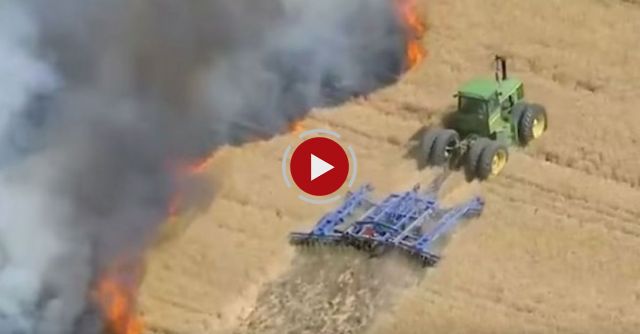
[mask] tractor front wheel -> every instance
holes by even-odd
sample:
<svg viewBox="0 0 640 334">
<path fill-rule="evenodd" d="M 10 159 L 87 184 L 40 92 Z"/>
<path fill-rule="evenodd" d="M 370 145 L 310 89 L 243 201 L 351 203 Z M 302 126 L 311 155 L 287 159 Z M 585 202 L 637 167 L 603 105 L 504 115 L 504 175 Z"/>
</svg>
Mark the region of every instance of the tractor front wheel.
<svg viewBox="0 0 640 334">
<path fill-rule="evenodd" d="M 503 170 L 508 160 L 508 150 L 506 146 L 494 141 L 489 141 L 482 151 L 479 158 L 477 169 L 477 174 L 478 179 L 483 180 L 496 176 Z"/>
<path fill-rule="evenodd" d="M 429 154 L 429 163 L 434 166 L 442 166 L 448 163 L 458 147 L 460 140 L 459 134 L 455 130 L 449 129 L 442 129 L 437 132 Z"/>
<path fill-rule="evenodd" d="M 531 104 L 527 106 L 519 120 L 518 127 L 519 138 L 522 145 L 527 145 L 532 141 L 539 138 L 547 129 L 547 114 L 545 109 L 543 106 L 536 104 Z"/>
</svg>

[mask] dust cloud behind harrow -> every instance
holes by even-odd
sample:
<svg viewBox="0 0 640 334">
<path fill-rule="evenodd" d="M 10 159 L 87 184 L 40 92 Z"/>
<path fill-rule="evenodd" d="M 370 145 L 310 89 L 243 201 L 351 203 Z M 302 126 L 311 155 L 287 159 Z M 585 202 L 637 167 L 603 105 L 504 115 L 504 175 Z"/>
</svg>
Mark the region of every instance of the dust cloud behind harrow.
<svg viewBox="0 0 640 334">
<path fill-rule="evenodd" d="M 361 252 L 346 248 L 336 248 L 319 246 L 300 250 L 292 262 L 291 269 L 266 286 L 257 298 L 255 307 L 243 321 L 237 333 L 257 334 L 330 333 L 340 334 L 349 333 L 361 333 L 372 325 L 380 312 L 388 312 L 408 288 L 415 286 L 424 275 L 424 270 L 414 263 L 406 259 L 400 254 L 389 253 L 385 257 L 372 259 Z"/>
</svg>

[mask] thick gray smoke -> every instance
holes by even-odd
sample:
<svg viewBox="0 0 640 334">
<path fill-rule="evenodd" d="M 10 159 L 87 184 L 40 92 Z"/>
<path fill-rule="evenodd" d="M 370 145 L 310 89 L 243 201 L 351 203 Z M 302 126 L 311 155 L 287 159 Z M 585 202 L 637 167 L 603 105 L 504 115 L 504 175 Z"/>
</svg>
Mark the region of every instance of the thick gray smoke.
<svg viewBox="0 0 640 334">
<path fill-rule="evenodd" d="M 200 156 L 223 144 L 239 144 L 251 137 L 274 134 L 315 106 L 338 103 L 353 95 L 366 93 L 395 80 L 403 67 L 404 31 L 393 13 L 391 0 L 151 0 L 0 0 L 0 334 L 88 334 L 100 332 L 100 324 L 84 321 L 92 309 L 89 292 L 98 274 L 115 261 L 134 260 L 146 248 L 166 213 L 169 200 L 180 180 L 171 167 L 174 162 Z"/>
</svg>

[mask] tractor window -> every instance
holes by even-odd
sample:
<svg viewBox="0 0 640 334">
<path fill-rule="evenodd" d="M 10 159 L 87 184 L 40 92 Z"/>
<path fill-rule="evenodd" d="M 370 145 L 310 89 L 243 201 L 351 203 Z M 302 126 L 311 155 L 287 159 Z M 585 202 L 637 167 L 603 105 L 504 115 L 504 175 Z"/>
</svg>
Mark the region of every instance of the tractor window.
<svg viewBox="0 0 640 334">
<path fill-rule="evenodd" d="M 474 98 L 464 97 L 459 97 L 459 111 L 463 113 L 482 113 L 486 112 L 486 101 Z"/>
<path fill-rule="evenodd" d="M 524 98 L 524 89 L 522 85 L 521 84 L 517 91 L 517 97 L 519 100 Z"/>
</svg>

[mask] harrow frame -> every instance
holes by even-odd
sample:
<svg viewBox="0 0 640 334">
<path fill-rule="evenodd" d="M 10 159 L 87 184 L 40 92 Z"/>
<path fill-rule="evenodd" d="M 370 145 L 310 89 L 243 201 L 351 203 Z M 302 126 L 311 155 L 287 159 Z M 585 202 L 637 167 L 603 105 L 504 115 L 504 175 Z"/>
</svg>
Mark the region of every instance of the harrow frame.
<svg viewBox="0 0 640 334">
<path fill-rule="evenodd" d="M 437 195 L 446 176 L 439 176 L 426 190 L 421 191 L 418 183 L 412 190 L 401 193 L 393 193 L 377 204 L 369 198 L 374 188 L 367 183 L 356 191 L 348 193 L 342 205 L 322 217 L 310 232 L 294 232 L 289 235 L 289 242 L 294 245 L 312 245 L 312 244 L 349 246 L 369 252 L 374 256 L 380 255 L 391 249 L 397 249 L 416 259 L 424 266 L 435 266 L 441 257 L 434 248 L 438 240 L 456 227 L 462 220 L 480 215 L 484 207 L 484 200 L 477 196 L 459 205 L 449 208 L 440 208 Z M 364 211 L 362 215 L 356 216 L 357 211 Z"/>
</svg>

